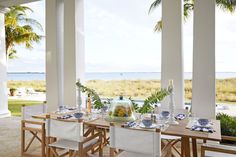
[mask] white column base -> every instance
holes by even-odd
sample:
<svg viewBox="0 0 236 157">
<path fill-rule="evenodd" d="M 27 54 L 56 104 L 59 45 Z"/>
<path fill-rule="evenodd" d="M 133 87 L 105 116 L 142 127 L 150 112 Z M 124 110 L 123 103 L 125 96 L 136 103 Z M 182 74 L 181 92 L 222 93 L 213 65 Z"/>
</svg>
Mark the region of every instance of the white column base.
<svg viewBox="0 0 236 157">
<path fill-rule="evenodd" d="M 0 118 L 10 117 L 11 116 L 11 112 L 8 110 L 4 111 L 0 111 Z"/>
</svg>

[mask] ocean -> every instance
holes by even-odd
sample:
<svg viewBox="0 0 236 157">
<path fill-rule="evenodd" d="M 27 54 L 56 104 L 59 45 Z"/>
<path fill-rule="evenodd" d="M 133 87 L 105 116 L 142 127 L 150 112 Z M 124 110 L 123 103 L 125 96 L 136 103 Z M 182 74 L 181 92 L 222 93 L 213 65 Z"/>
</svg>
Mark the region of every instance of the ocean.
<svg viewBox="0 0 236 157">
<path fill-rule="evenodd" d="M 161 78 L 161 73 L 159 72 L 89 72 L 85 74 L 85 79 L 88 80 L 125 80 L 123 79 L 130 80 L 137 80 L 135 79 L 146 80 L 155 79 L 160 80 Z M 8 80 L 20 80 L 24 81 L 39 80 L 45 80 L 45 73 L 31 72 L 11 72 L 9 73 L 8 74 Z M 236 72 L 218 72 L 216 73 L 216 77 L 217 79 L 236 78 Z M 184 78 L 186 79 L 190 79 L 192 78 L 192 74 L 191 72 L 188 72 L 184 73 Z"/>
</svg>

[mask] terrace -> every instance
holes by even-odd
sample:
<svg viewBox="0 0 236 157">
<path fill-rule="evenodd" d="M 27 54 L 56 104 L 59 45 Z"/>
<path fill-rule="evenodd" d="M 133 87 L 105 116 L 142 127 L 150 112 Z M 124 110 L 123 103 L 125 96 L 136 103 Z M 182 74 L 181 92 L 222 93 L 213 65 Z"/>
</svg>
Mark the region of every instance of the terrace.
<svg viewBox="0 0 236 157">
<path fill-rule="evenodd" d="M 84 82 L 85 69 L 84 28 L 84 0 L 46 0 L 45 6 L 46 10 L 46 92 L 47 111 L 43 113 L 50 113 L 57 111 L 63 104 L 70 104 L 69 108 L 74 108 L 79 106 L 81 100 L 80 93 L 75 85 L 76 81 Z M 179 137 L 177 148 L 172 148 L 173 156 L 180 155 L 173 149 L 179 149 L 182 156 L 195 156 L 200 155 L 200 151 L 206 149 L 217 151 L 228 154 L 229 153 L 236 155 L 236 147 L 222 147 L 217 144 L 217 148 L 213 148 L 206 146 L 202 146 L 204 142 L 211 140 L 218 142 L 222 140 L 220 129 L 220 123 L 216 120 L 216 111 L 215 106 L 216 102 L 215 71 L 215 0 L 197 0 L 194 5 L 193 58 L 192 105 L 192 112 L 195 115 L 189 121 L 197 117 L 208 119 L 212 121 L 213 129 L 215 129 L 213 133 L 201 133 L 190 130 L 186 128 L 188 124 L 186 121 L 179 121 L 179 125 L 170 125 L 163 130 L 161 128 L 161 134 L 170 136 Z M 183 1 L 162 0 L 162 38 L 161 42 L 162 48 L 161 52 L 162 56 L 161 61 L 161 87 L 164 88 L 170 86 L 169 80 L 173 80 L 175 93 L 173 97 L 175 104 L 175 109 L 185 110 L 184 95 L 183 45 L 182 29 L 183 25 Z M 0 141 L 4 143 L 4 146 L 0 148 L 0 156 L 20 156 L 20 150 L 21 141 L 20 136 L 20 118 L 3 118 L 9 117 L 11 113 L 8 109 L 7 84 L 7 74 L 5 36 L 4 15 L 8 7 L 21 4 L 29 3 L 38 0 L 0 0 L 0 42 L 0 109 L 0 123 L 1 127 L 0 132 Z M 41 141 L 45 143 L 41 146 L 34 142 L 31 154 L 41 154 L 41 156 L 47 156 L 51 155 L 45 151 L 48 150 L 48 143 L 44 141 L 47 137 L 43 135 Z M 99 149 L 103 149 L 105 156 L 112 156 L 110 152 L 114 151 L 115 143 L 109 144 L 102 140 L 103 148 L 100 144 Z M 110 129 L 115 129 L 108 122 L 98 121 L 95 127 L 102 126 L 102 129 L 98 127 L 103 133 Z M 50 119 L 56 115 L 50 114 L 49 118 L 45 114 L 43 115 L 36 112 L 33 116 L 39 119 Z M 84 130 L 87 131 L 95 125 L 92 121 L 87 120 L 83 123 L 88 126 Z M 165 109 L 169 107 L 169 101 L 166 100 L 161 103 L 161 108 Z M 165 149 L 171 145 L 167 142 L 161 153 L 165 154 Z M 26 134 L 26 139 L 30 140 L 30 135 Z M 176 144 L 173 139 L 166 139 Z M 91 134 L 98 132 L 95 128 Z M 73 151 L 68 154 L 73 157 Z M 45 152 L 40 153 L 42 147 Z M 117 148 L 125 150 L 122 146 Z M 98 156 L 98 152 L 92 155 Z M 99 119 L 105 118 L 100 115 Z M 167 153 L 166 157 L 171 155 Z M 210 156 L 218 156 L 214 154 Z M 86 106 L 81 107 L 86 109 Z M 112 134 L 109 131 L 108 135 Z M 21 153 L 24 154 L 24 149 Z M 131 143 L 127 148 L 132 145 Z"/>
</svg>

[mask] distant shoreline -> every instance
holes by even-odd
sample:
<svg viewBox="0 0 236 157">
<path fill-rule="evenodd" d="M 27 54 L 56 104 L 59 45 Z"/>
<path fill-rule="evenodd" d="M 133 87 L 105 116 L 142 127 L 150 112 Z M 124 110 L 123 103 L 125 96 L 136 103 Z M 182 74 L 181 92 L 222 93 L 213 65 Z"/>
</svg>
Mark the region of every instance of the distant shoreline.
<svg viewBox="0 0 236 157">
<path fill-rule="evenodd" d="M 160 80 L 161 78 L 161 73 L 159 72 L 88 72 L 86 73 L 85 74 L 85 79 L 86 81 L 93 80 Z M 43 72 L 8 72 L 8 80 L 13 80 L 18 81 L 22 80 L 23 81 L 44 80 L 46 79 L 46 74 Z M 220 73 L 216 73 L 216 79 L 225 79 L 236 78 L 236 72 L 218 72 Z M 184 75 L 184 79 L 187 80 L 191 80 L 192 78 L 192 73 L 190 72 L 185 72 Z"/>
</svg>

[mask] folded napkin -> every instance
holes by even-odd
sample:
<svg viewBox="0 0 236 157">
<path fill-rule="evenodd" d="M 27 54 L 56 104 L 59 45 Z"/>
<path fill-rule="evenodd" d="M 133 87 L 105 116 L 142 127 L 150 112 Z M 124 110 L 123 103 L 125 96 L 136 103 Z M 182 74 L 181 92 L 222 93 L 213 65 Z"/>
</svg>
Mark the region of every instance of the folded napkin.
<svg viewBox="0 0 236 157">
<path fill-rule="evenodd" d="M 136 123 L 135 121 L 130 121 L 132 122 L 127 122 L 124 124 L 122 124 L 122 127 L 133 127 L 137 124 Z"/>
<path fill-rule="evenodd" d="M 58 116 L 57 119 L 68 119 L 74 116 L 67 114 L 69 115 Z"/>
<path fill-rule="evenodd" d="M 192 131 L 198 131 L 211 133 L 215 132 L 213 128 L 211 127 L 205 126 L 193 125 L 191 128 Z"/>
<path fill-rule="evenodd" d="M 184 114 L 179 114 L 175 116 L 175 119 L 178 120 L 182 120 L 186 118 L 186 115 Z"/>
</svg>

